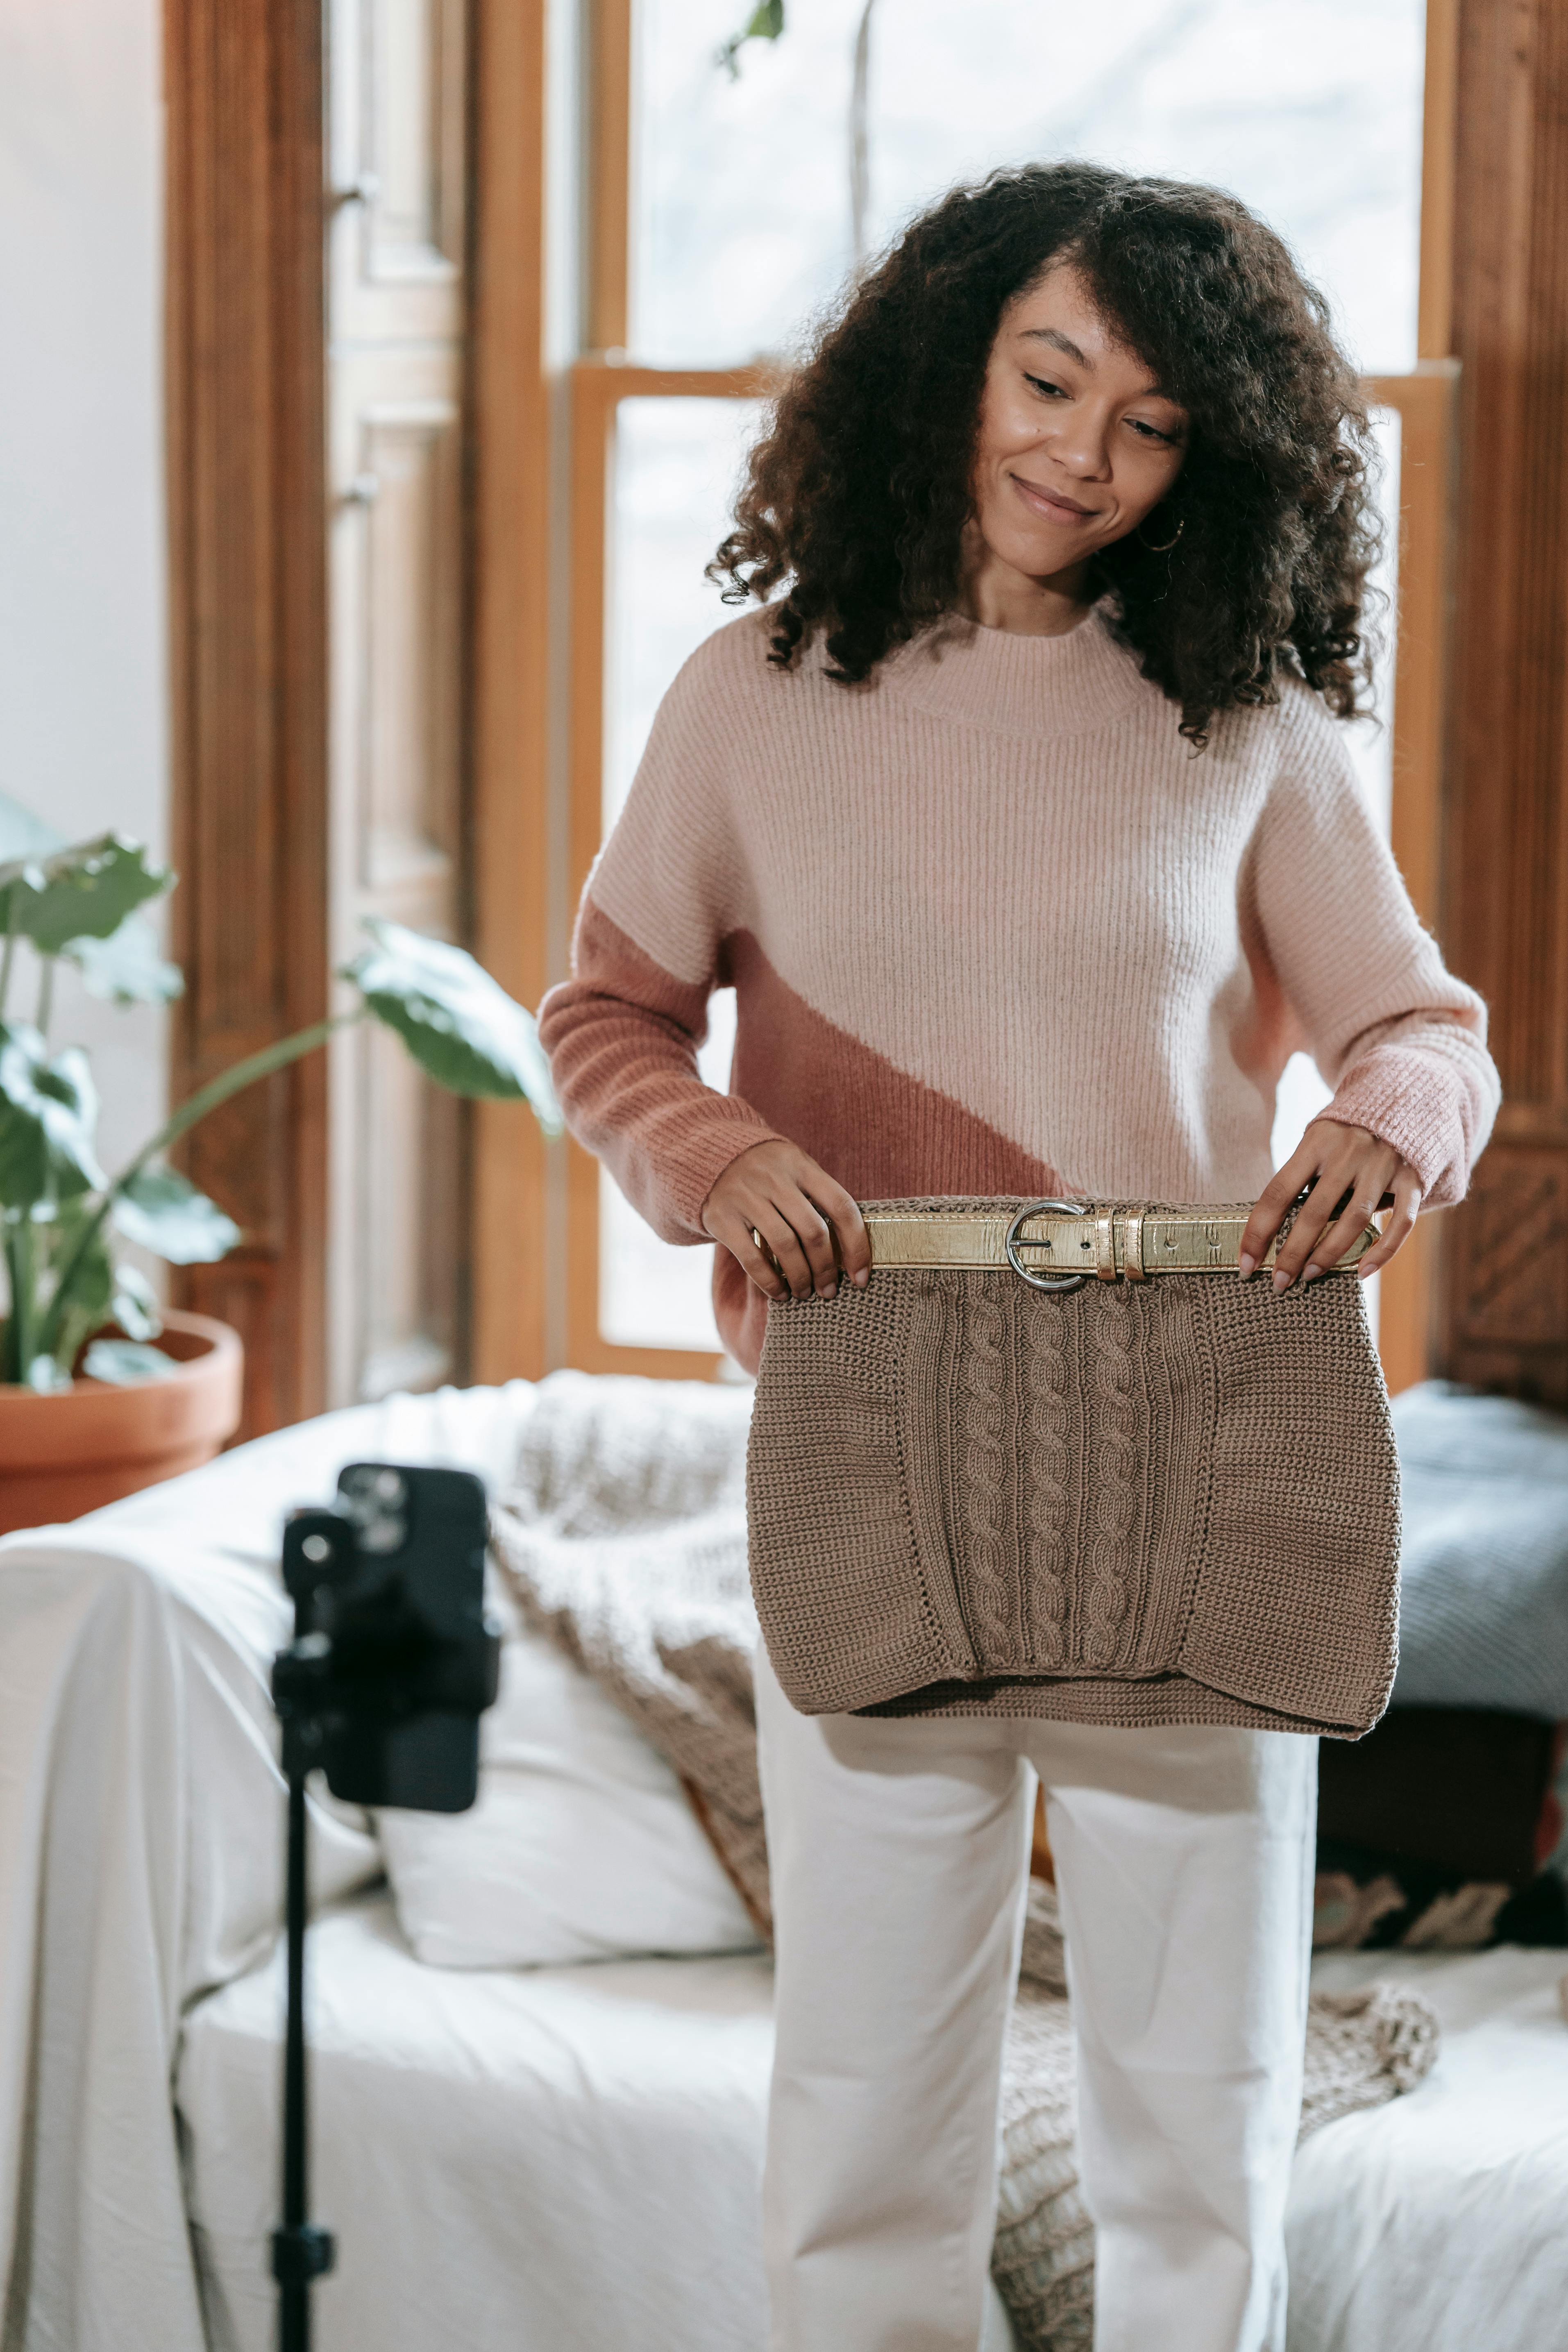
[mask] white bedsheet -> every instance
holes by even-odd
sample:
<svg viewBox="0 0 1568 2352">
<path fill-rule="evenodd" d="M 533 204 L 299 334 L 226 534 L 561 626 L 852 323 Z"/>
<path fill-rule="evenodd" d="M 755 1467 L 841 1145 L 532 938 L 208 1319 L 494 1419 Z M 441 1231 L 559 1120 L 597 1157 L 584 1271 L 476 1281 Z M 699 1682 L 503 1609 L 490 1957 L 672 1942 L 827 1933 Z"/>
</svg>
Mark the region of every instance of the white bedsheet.
<svg viewBox="0 0 1568 2352">
<path fill-rule="evenodd" d="M 422 1967 L 405 1949 L 386 1901 L 375 1898 L 331 1916 L 312 1931 L 313 2214 L 339 2234 L 338 2271 L 317 2289 L 321 2352 L 761 2352 L 765 2341 L 759 2193 L 772 2032 L 770 1962 L 763 1956 L 616 1962 L 525 1971 L 448 1971 Z M 277 1959 L 205 2001 L 188 2021 L 177 2093 L 189 2136 L 191 2206 L 212 2287 L 213 2341 L 218 2352 L 269 2352 L 274 2326 L 265 2246 L 276 2219 L 280 1971 Z M 983 2352 L 1008 2352 L 1013 2336 L 994 2289 Z"/>
<path fill-rule="evenodd" d="M 517 1973 L 429 1971 L 406 1954 L 385 1901 L 372 1898 L 325 1921 L 314 1954 L 316 2212 L 340 2232 L 340 2273 L 319 2290 L 322 2352 L 416 2352 L 447 2339 L 475 2352 L 759 2352 L 763 2343 L 756 2204 L 771 2032 L 769 1971 L 763 1958 L 633 1962 Z M 1476 1956 L 1331 1955 L 1319 1959 L 1314 1979 L 1331 1990 L 1391 1973 L 1419 1982 L 1442 2014 L 1446 2044 L 1431 2078 L 1411 2096 L 1326 2127 L 1299 2152 L 1289 2212 L 1291 2282 L 1289 2352 L 1563 2352 L 1568 2339 L 1568 2034 L 1556 1991 L 1568 1955 L 1506 1949 Z M 265 2352 L 272 2338 L 264 2247 L 274 2218 L 279 1979 L 276 1961 L 214 1995 L 190 2019 L 178 2092 L 190 2135 L 192 2202 L 212 2275 L 218 2352 Z M 1000 2305 L 993 2307 L 987 2347 L 1008 2342 Z"/>
<path fill-rule="evenodd" d="M 1352 1954 L 1321 1956 L 1313 1979 L 1326 1990 L 1343 1990 L 1382 1975 L 1415 1983 L 1437 2010 L 1444 2037 L 1436 2067 L 1415 2092 L 1380 2109 L 1342 2118 L 1307 2141 L 1297 2155 L 1289 2215 L 1290 2284 L 1289 2352 L 1564 2352 L 1568 2345 L 1568 2030 L 1558 1992 L 1568 1953 L 1504 1948 L 1475 1955 Z"/>
</svg>

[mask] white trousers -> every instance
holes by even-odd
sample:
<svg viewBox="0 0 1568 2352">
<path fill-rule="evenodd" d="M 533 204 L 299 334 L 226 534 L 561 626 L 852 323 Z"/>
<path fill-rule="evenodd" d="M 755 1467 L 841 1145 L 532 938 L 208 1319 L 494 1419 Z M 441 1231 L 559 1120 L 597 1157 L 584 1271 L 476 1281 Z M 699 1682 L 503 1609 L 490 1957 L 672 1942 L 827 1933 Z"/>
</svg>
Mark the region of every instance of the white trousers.
<svg viewBox="0 0 1568 2352">
<path fill-rule="evenodd" d="M 1001 2055 L 1017 1961 L 1036 1774 L 1044 1785 L 1062 1907 L 1079 2052 L 1079 2148 L 1082 2192 L 1096 2227 L 1095 2352 L 1281 2352 L 1284 2341 L 1283 2211 L 1299 2117 L 1310 1952 L 1317 1743 L 1301 1736 L 1227 1728 L 1105 1729 L 1050 1722 L 805 1717 L 790 1707 L 762 1651 L 756 1671 L 761 1761 L 775 1918 L 777 2037 L 763 2199 L 772 2352 L 976 2352 L 995 2216 Z"/>
</svg>

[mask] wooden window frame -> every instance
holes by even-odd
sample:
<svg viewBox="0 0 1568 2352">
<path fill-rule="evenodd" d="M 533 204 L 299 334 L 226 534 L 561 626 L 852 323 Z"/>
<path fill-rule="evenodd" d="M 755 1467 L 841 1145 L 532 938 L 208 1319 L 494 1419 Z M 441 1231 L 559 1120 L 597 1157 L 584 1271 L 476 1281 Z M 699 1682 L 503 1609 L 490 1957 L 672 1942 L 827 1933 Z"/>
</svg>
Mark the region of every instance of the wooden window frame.
<svg viewBox="0 0 1568 2352">
<path fill-rule="evenodd" d="M 321 0 L 167 0 L 164 20 L 167 291 L 165 331 L 174 861 L 182 879 L 172 904 L 173 939 L 187 985 L 171 1024 L 170 1092 L 179 1101 L 226 1066 L 328 1012 L 324 70 Z M 247 1349 L 244 1437 L 320 1411 L 325 1402 L 327 1067 L 318 1054 L 232 1100 L 187 1138 L 183 1164 L 242 1224 L 243 1243 L 223 1261 L 178 1273 L 175 1299 L 236 1324 Z"/>
<path fill-rule="evenodd" d="M 1448 316 L 1436 289 L 1447 285 L 1451 231 L 1455 16 L 1453 0 L 1434 0 L 1428 13 L 1422 206 L 1420 352 L 1414 372 L 1363 380 L 1368 404 L 1397 413 L 1401 428 L 1399 599 L 1393 721 L 1391 836 L 1419 918 L 1435 929 L 1439 904 L 1448 583 L 1451 575 L 1457 364 L 1445 354 Z M 570 877 L 574 908 L 602 840 L 610 500 L 616 411 L 631 398 L 759 398 L 776 388 L 776 373 L 762 364 L 725 369 L 643 367 L 627 356 L 633 0 L 600 0 L 594 16 L 589 140 L 594 185 L 587 314 L 597 347 L 576 363 L 571 376 L 571 639 Z M 600 1326 L 600 1171 L 594 1158 L 572 1143 L 566 1187 L 567 1360 L 584 1370 L 710 1378 L 723 1360 L 711 1351 L 627 1347 L 605 1340 Z M 1394 1391 L 1425 1376 L 1430 1363 L 1434 1274 L 1433 1234 L 1426 1223 L 1380 1279 L 1379 1344 L 1387 1381 Z"/>
<path fill-rule="evenodd" d="M 470 920 L 475 955 L 518 1002 L 536 1007 L 549 982 L 552 906 L 551 658 L 553 382 L 546 341 L 548 0 L 473 0 L 468 482 L 468 775 Z M 470 1376 L 480 1382 L 541 1377 L 560 1356 L 551 1327 L 551 1152 L 533 1118 L 518 1106 L 480 1101 L 473 1107 Z"/>
</svg>

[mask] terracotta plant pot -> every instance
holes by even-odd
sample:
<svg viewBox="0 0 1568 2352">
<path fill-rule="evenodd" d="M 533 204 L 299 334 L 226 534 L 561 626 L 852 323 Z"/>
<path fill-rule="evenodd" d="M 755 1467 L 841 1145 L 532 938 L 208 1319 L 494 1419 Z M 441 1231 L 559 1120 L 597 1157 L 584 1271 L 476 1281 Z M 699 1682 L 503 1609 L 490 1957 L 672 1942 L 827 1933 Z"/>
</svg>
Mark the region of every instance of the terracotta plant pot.
<svg viewBox="0 0 1568 2352">
<path fill-rule="evenodd" d="M 78 1377 L 68 1392 L 40 1394 L 13 1384 L 0 1385 L 0 1533 L 72 1518 L 210 1460 L 239 1423 L 244 1350 L 235 1329 L 210 1318 L 169 1310 L 158 1343 L 182 1368 L 167 1378 L 121 1387 Z"/>
</svg>

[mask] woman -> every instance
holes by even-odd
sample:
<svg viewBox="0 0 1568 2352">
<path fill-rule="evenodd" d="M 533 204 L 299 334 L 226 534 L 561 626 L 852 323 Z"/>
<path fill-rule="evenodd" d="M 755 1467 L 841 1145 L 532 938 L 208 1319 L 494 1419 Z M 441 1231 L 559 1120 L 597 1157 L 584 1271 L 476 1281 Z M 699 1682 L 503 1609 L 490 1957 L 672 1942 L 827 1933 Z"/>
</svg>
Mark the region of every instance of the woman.
<svg viewBox="0 0 1568 2352">
<path fill-rule="evenodd" d="M 1363 1275 L 1390 1261 L 1421 1210 L 1459 1199 L 1498 1102 L 1480 1001 L 1446 971 L 1362 803 L 1335 721 L 1356 712 L 1365 678 L 1361 613 L 1372 544 L 1365 416 L 1324 314 L 1278 239 L 1228 196 L 1074 164 L 1005 173 L 942 201 L 856 291 L 783 395 L 715 568 L 763 604 L 706 642 L 674 683 L 580 911 L 572 981 L 547 998 L 541 1025 L 569 1122 L 666 1239 L 714 1241 L 719 1326 L 742 1364 L 756 1369 L 768 1302 L 868 1278 L 858 1198 L 1061 1194 L 1191 1202 L 1255 1198 L 1240 1267 L 1251 1278 L 1292 1201 L 1308 1192 L 1270 1278 L 1279 1292 L 1331 1265 L 1380 1202 L 1393 1213 Z M 774 2352 L 974 2352 L 994 2212 L 997 2094 L 1035 1771 L 1045 1786 L 1074 1988 L 1082 2189 L 1095 2225 L 1099 2352 L 1253 2352 L 1284 2343 L 1283 2204 L 1298 2117 L 1310 1919 L 1316 1747 L 1300 1735 L 1186 1722 L 1114 1730 L 1071 1720 L 1071 1683 L 1050 1685 L 1024 1720 L 798 1717 L 762 1658 L 757 1702 L 777 1932 L 778 2039 L 764 2200 Z M 1304 1045 L 1336 1090 L 1286 1166 L 1268 1179 L 1276 1080 Z M 732 1093 L 718 1097 L 695 1074 L 709 992 L 728 983 L 739 996 Z"/>
</svg>

